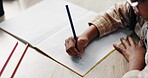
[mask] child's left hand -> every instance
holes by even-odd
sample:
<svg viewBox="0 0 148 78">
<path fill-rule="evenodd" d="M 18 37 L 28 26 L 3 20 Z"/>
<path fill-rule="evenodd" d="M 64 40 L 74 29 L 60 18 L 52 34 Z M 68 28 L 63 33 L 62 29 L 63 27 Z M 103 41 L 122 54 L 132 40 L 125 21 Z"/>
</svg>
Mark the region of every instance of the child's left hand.
<svg viewBox="0 0 148 78">
<path fill-rule="evenodd" d="M 131 37 L 126 38 L 129 40 L 126 40 L 123 38 L 120 39 L 123 45 L 123 47 L 121 46 L 119 46 L 115 44 L 113 45 L 115 49 L 121 52 L 129 62 L 129 70 L 135 69 L 142 70 L 145 64 L 144 61 L 144 59 L 146 51 L 143 47 L 142 44 L 142 43 L 140 40 L 137 44 Z"/>
</svg>

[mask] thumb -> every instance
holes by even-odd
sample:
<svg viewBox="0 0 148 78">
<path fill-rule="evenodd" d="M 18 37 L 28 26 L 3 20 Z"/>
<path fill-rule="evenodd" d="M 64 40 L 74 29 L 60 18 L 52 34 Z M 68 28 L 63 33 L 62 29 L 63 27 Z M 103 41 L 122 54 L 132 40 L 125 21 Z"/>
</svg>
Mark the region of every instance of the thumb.
<svg viewBox="0 0 148 78">
<path fill-rule="evenodd" d="M 80 57 L 81 56 L 82 56 L 84 52 L 84 47 L 80 46 L 78 49 Z"/>
<path fill-rule="evenodd" d="M 81 39 L 80 38 L 77 42 L 77 49 L 80 53 L 81 56 L 84 52 L 84 48 L 86 45 L 85 41 Z"/>
</svg>

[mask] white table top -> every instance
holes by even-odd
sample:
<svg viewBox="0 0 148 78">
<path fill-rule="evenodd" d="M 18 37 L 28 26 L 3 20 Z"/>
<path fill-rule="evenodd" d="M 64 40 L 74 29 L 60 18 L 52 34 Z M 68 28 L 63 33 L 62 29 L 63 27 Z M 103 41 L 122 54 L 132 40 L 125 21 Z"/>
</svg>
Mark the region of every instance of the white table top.
<svg viewBox="0 0 148 78">
<path fill-rule="evenodd" d="M 43 55 L 37 51 L 31 48 L 29 48 L 26 53 L 24 59 L 26 60 L 22 60 L 22 61 L 14 77 L 15 78 L 81 78 L 80 76 L 74 73 L 61 65 L 57 63 L 51 59 Z M 98 65 L 92 70 L 84 77 L 82 78 L 121 78 L 123 74 L 127 71 L 128 64 L 124 57 L 119 53 L 119 52 L 115 51 L 105 59 Z M 10 53 L 12 49 L 12 48 L 18 40 L 7 34 L 1 30 L 0 31 L 0 66 L 4 66 L 3 65 L 5 61 L 3 60 L 7 59 L 7 58 Z M 16 50 L 8 64 L 6 68 L 1 77 L 3 78 L 7 78 L 10 77 L 14 69 L 16 64 L 19 59 L 21 54 L 22 54 L 22 50 L 24 50 L 25 46 L 22 42 L 19 42 L 19 44 Z M 34 58 L 31 57 L 34 56 Z"/>
</svg>

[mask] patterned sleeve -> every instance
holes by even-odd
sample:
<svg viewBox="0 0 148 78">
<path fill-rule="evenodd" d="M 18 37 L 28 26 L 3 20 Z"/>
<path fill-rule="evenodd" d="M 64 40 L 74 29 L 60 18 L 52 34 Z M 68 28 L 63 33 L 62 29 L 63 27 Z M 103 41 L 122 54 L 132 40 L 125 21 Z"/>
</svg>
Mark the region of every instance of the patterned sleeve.
<svg viewBox="0 0 148 78">
<path fill-rule="evenodd" d="M 110 9 L 104 13 L 100 14 L 95 18 L 91 21 L 90 20 L 89 25 L 95 25 L 98 29 L 100 35 L 98 36 L 102 36 L 105 35 L 114 31 L 120 27 L 126 27 L 130 25 L 131 21 L 130 16 L 131 18 L 130 13 L 131 7 L 128 3 L 124 1 L 125 2 L 123 2 L 116 4 Z"/>
</svg>

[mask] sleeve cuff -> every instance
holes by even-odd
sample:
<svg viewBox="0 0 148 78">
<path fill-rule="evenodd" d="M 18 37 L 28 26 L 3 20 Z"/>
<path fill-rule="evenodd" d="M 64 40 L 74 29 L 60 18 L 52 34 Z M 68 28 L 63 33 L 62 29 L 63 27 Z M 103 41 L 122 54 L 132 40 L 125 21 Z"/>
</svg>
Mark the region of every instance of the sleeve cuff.
<svg viewBox="0 0 148 78">
<path fill-rule="evenodd" d="M 138 75 L 140 71 L 138 70 L 134 70 L 130 71 L 124 74 L 122 78 L 138 78 Z"/>
<path fill-rule="evenodd" d="M 110 23 L 107 22 L 103 16 L 97 16 L 96 18 L 88 23 L 90 27 L 92 25 L 96 26 L 99 32 L 99 36 L 102 37 L 102 36 L 107 34 L 109 32 L 110 28 L 109 29 L 110 24 L 109 26 Z"/>
</svg>

